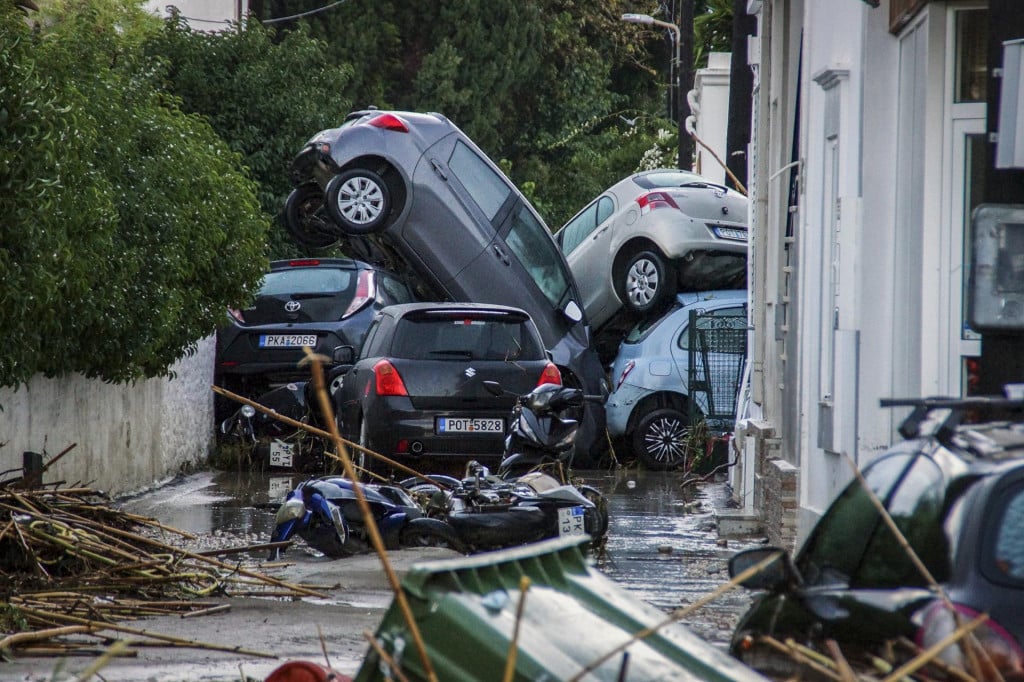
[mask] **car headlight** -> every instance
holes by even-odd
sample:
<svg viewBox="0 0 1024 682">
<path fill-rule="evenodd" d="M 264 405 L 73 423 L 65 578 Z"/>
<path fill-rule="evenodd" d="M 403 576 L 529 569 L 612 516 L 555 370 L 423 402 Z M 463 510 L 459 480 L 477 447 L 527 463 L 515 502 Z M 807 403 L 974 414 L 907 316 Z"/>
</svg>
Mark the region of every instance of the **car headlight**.
<svg viewBox="0 0 1024 682">
<path fill-rule="evenodd" d="M 284 502 L 278 509 L 275 516 L 275 525 L 279 525 L 286 522 L 302 518 L 305 513 L 305 505 L 301 499 L 293 498 Z"/>
</svg>

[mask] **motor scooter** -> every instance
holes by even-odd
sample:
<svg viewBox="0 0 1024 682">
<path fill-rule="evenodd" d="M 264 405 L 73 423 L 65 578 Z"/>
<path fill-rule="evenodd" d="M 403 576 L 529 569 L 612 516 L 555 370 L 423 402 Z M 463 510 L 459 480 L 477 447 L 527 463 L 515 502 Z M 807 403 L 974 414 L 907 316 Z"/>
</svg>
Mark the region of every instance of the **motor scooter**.
<svg viewBox="0 0 1024 682">
<path fill-rule="evenodd" d="M 271 538 L 272 543 L 284 542 L 297 535 L 305 540 L 308 545 L 330 558 L 341 558 L 372 549 L 365 517 L 358 502 L 355 486 L 359 484 L 386 548 L 425 546 L 446 547 L 465 553 L 464 546 L 451 526 L 440 519 L 428 518 L 404 489 L 394 485 L 359 483 L 340 477 L 321 477 L 304 481 L 288 494 L 276 513 L 274 529 Z M 271 560 L 278 558 L 283 550 L 277 548 L 271 552 Z"/>
<path fill-rule="evenodd" d="M 328 444 L 324 438 L 285 422 L 274 415 L 259 411 L 249 404 L 242 404 L 237 411 L 219 424 L 219 435 L 223 441 L 238 444 L 246 451 L 253 466 L 259 469 L 282 469 L 310 473 L 327 473 L 332 460 L 327 454 Z M 253 400 L 276 414 L 327 431 L 326 427 L 318 409 L 312 381 L 300 381 L 272 387 Z M 328 373 L 331 393 L 337 389 L 337 379 L 344 368 L 337 368 Z M 362 466 L 364 458 L 358 457 L 357 465 Z"/>
<path fill-rule="evenodd" d="M 573 484 L 569 475 L 575 438 L 580 422 L 571 414 L 588 400 L 601 401 L 600 396 L 585 396 L 581 390 L 543 383 L 527 394 L 516 396 L 503 456 L 496 476 L 476 461 L 470 462 L 462 480 L 444 476 L 445 489 L 417 479 L 406 479 L 400 483 L 423 500 L 422 505 L 429 516 L 443 519 L 454 528 L 460 540 L 473 552 L 529 543 L 552 537 L 589 534 L 594 543 L 601 543 L 608 529 L 607 503 L 601 492 L 590 486 Z M 485 388 L 494 395 L 506 394 L 498 382 L 484 381 Z"/>
</svg>

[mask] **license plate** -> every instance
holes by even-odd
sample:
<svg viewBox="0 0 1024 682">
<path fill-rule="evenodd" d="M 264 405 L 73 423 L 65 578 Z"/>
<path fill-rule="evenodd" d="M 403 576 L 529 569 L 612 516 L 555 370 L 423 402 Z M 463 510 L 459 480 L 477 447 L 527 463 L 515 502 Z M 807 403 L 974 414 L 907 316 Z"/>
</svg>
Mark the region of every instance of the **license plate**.
<svg viewBox="0 0 1024 682">
<path fill-rule="evenodd" d="M 720 226 L 712 226 L 715 233 L 719 238 L 737 241 L 748 241 L 748 236 L 747 231 L 742 229 L 732 228 Z"/>
<path fill-rule="evenodd" d="M 276 501 L 285 497 L 287 493 L 292 490 L 292 477 L 279 477 L 270 477 L 268 481 L 268 498 L 272 501 Z"/>
<path fill-rule="evenodd" d="M 572 506 L 574 507 L 560 508 L 558 511 L 558 516 L 559 536 L 570 536 L 585 535 L 584 507 L 580 506 Z"/>
<path fill-rule="evenodd" d="M 441 417 L 436 420 L 435 430 L 437 434 L 466 433 L 504 433 L 504 420 L 500 418 L 475 418 L 453 417 Z"/>
<path fill-rule="evenodd" d="M 315 349 L 317 342 L 317 335 L 260 335 L 259 340 L 259 347 L 264 348 L 287 347 L 301 347 L 308 346 Z"/>
<path fill-rule="evenodd" d="M 293 464 L 294 445 L 277 440 L 270 442 L 269 461 L 270 466 L 283 467 L 291 467 Z"/>
</svg>

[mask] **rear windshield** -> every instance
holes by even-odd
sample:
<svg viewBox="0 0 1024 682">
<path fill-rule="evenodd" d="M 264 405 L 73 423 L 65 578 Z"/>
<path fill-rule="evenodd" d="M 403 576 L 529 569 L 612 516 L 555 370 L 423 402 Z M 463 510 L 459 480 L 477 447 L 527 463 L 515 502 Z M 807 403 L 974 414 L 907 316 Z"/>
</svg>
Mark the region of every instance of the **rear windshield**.
<svg viewBox="0 0 1024 682">
<path fill-rule="evenodd" d="M 391 353 L 393 357 L 406 359 L 499 360 L 540 360 L 545 357 L 535 332 L 527 321 L 502 319 L 486 319 L 470 317 L 408 318 L 400 320 L 392 345 Z"/>
<path fill-rule="evenodd" d="M 300 294 L 330 294 L 353 293 L 357 276 L 354 271 L 334 268 L 296 268 L 287 270 L 273 271 L 265 276 L 258 295 L 263 296 L 274 296 Z"/>
</svg>

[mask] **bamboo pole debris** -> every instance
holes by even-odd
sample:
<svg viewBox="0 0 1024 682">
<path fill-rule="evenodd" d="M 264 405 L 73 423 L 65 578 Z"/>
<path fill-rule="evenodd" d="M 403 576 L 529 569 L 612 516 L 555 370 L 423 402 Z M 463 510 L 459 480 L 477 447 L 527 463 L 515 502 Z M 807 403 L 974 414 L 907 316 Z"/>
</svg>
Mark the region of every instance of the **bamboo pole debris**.
<svg viewBox="0 0 1024 682">
<path fill-rule="evenodd" d="M 268 543 L 203 553 L 172 544 L 169 536 L 190 541 L 195 536 L 147 518 L 130 514 L 111 506 L 105 493 L 87 488 L 59 489 L 0 486 L 0 572 L 5 576 L 5 605 L 0 611 L 0 653 L 7 656 L 26 655 L 135 655 L 132 651 L 111 649 L 111 631 L 139 637 L 131 646 L 169 646 L 226 651 L 251 656 L 274 657 L 263 652 L 175 638 L 123 625 L 148 617 L 174 615 L 190 618 L 222 613 L 231 607 L 208 597 L 263 596 L 278 598 L 325 597 L 323 590 L 287 582 L 263 572 L 258 560 L 244 555 L 266 549 Z M 239 556 L 231 564 L 216 557 L 230 554 Z"/>
</svg>

